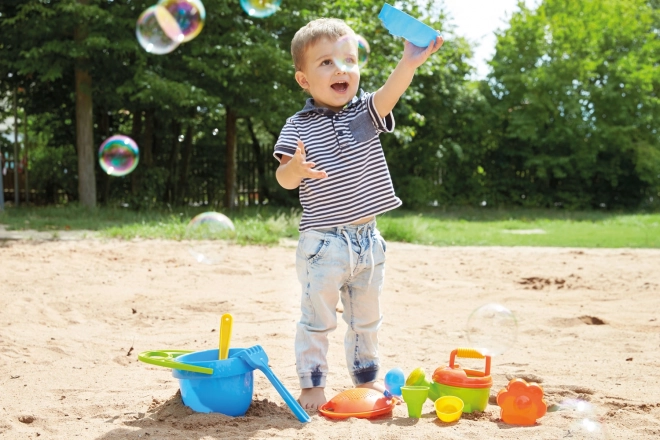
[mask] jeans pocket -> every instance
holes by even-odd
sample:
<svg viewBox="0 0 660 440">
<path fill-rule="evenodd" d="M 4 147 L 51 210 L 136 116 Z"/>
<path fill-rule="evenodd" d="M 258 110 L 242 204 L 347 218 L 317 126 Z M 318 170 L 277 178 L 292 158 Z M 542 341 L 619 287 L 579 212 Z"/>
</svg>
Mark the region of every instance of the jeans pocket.
<svg viewBox="0 0 660 440">
<path fill-rule="evenodd" d="M 383 237 L 379 234 L 376 237 L 381 246 L 382 249 L 384 254 L 386 254 L 387 245 L 386 242 Z"/>
<path fill-rule="evenodd" d="M 329 246 L 329 241 L 326 236 L 326 234 L 314 231 L 309 231 L 304 233 L 304 237 L 301 246 L 301 250 L 303 254 L 308 261 L 315 261 L 321 258 L 328 248 Z"/>
</svg>

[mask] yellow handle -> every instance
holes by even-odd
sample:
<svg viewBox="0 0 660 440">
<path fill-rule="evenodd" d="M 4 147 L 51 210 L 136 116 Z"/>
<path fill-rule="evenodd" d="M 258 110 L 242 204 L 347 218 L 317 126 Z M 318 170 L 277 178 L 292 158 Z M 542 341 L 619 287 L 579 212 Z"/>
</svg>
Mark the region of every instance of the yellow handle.
<svg viewBox="0 0 660 440">
<path fill-rule="evenodd" d="M 478 350 L 471 348 L 458 348 L 457 351 L 457 357 L 466 358 L 483 359 L 485 356 L 478 351 Z"/>
<path fill-rule="evenodd" d="M 476 349 L 470 348 L 458 348 L 451 351 L 450 357 L 449 368 L 455 368 L 455 358 L 458 357 L 466 358 L 485 359 L 485 370 L 482 374 L 481 372 L 478 373 L 472 370 L 464 370 L 469 371 L 479 375 L 490 376 L 491 356 L 487 355 L 484 355 Z"/>
<path fill-rule="evenodd" d="M 219 360 L 227 359 L 228 355 L 231 336 L 232 330 L 233 318 L 231 314 L 223 314 L 220 321 L 219 344 Z"/>
</svg>

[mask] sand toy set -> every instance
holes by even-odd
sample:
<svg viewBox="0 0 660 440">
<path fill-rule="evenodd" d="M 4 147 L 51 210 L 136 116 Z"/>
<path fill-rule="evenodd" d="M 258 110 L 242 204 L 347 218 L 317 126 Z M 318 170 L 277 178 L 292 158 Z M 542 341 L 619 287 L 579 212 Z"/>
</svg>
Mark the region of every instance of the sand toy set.
<svg viewBox="0 0 660 440">
<path fill-rule="evenodd" d="M 253 390 L 254 370 L 259 369 L 269 380 L 300 422 L 310 422 L 310 417 L 272 371 L 268 364 L 268 358 L 263 348 L 259 345 L 247 348 L 229 348 L 232 318 L 230 314 L 225 314 L 221 319 L 219 348 L 195 352 L 176 350 L 145 351 L 139 354 L 138 359 L 143 362 L 173 369 L 173 377 L 178 378 L 183 403 L 195 411 L 205 413 L 216 412 L 231 416 L 241 416 L 246 413 L 253 399 Z"/>
<path fill-rule="evenodd" d="M 405 402 L 409 418 L 422 418 L 422 407 L 428 398 L 433 402 L 436 415 L 443 423 L 456 423 L 463 414 L 486 410 L 493 381 L 491 375 L 491 356 L 476 348 L 457 348 L 450 353 L 448 365 L 436 368 L 430 381 L 421 367 L 414 370 L 406 378 L 401 368 L 392 369 L 385 376 L 385 394 L 372 389 L 356 388 L 341 392 L 319 408 L 319 414 L 330 419 L 390 417 L 397 403 Z M 267 377 L 299 421 L 308 422 L 310 417 L 269 368 L 267 355 L 260 345 L 247 348 L 229 348 L 232 322 L 232 316 L 226 313 L 221 319 L 219 348 L 194 352 L 174 350 L 147 351 L 138 355 L 141 361 L 173 369 L 173 376 L 178 379 L 183 403 L 198 412 L 215 412 L 233 416 L 243 416 L 250 406 L 253 396 L 254 369 L 258 369 Z M 523 379 L 514 379 L 496 397 L 501 410 L 500 418 L 505 424 L 532 425 L 546 413 L 547 406 L 543 398 L 543 390 L 539 385 L 526 383 Z M 378 17 L 392 35 L 402 37 L 418 47 L 428 47 L 440 36 L 437 31 L 393 6 L 385 3 Z M 484 371 L 461 368 L 455 358 L 484 359 Z"/>
</svg>

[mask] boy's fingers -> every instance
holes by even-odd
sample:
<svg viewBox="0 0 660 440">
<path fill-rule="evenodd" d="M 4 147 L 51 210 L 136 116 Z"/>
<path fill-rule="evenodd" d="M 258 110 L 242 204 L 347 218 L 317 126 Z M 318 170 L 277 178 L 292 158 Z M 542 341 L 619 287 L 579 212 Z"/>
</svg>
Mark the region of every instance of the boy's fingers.
<svg viewBox="0 0 660 440">
<path fill-rule="evenodd" d="M 315 170 L 312 168 L 316 166 L 316 164 L 312 162 L 305 162 L 303 165 L 307 168 L 306 172 L 307 172 L 308 177 L 315 178 L 323 178 L 327 177 L 327 173 L 324 171 L 319 170 Z"/>
<path fill-rule="evenodd" d="M 444 39 L 441 37 L 439 36 L 436 38 L 434 50 L 433 52 L 437 52 L 440 49 L 444 42 Z"/>
<path fill-rule="evenodd" d="M 296 155 L 300 158 L 300 163 L 304 169 L 305 177 L 312 178 L 323 178 L 327 177 L 327 173 L 324 171 L 312 170 L 317 165 L 313 162 L 309 162 L 305 161 L 303 156 L 305 155 L 304 144 L 301 140 L 297 141 L 298 146 L 296 150 Z"/>
<path fill-rule="evenodd" d="M 313 178 L 323 178 L 327 177 L 327 173 L 324 171 L 322 171 L 312 170 L 311 169 L 307 172 L 309 173 L 308 177 Z"/>
<path fill-rule="evenodd" d="M 438 37 L 430 43 L 426 50 L 426 55 L 430 55 L 438 51 L 442 45 L 444 41 L 439 35 Z"/>
</svg>

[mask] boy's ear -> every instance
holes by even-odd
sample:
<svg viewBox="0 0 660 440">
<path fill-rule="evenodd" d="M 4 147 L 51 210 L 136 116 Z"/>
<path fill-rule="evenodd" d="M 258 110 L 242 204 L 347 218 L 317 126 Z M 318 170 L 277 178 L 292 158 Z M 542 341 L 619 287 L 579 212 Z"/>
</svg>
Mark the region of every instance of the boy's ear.
<svg viewBox="0 0 660 440">
<path fill-rule="evenodd" d="M 306 75 L 301 71 L 296 71 L 295 76 L 295 78 L 300 87 L 306 90 L 309 88 L 309 84 L 307 80 Z"/>
</svg>

